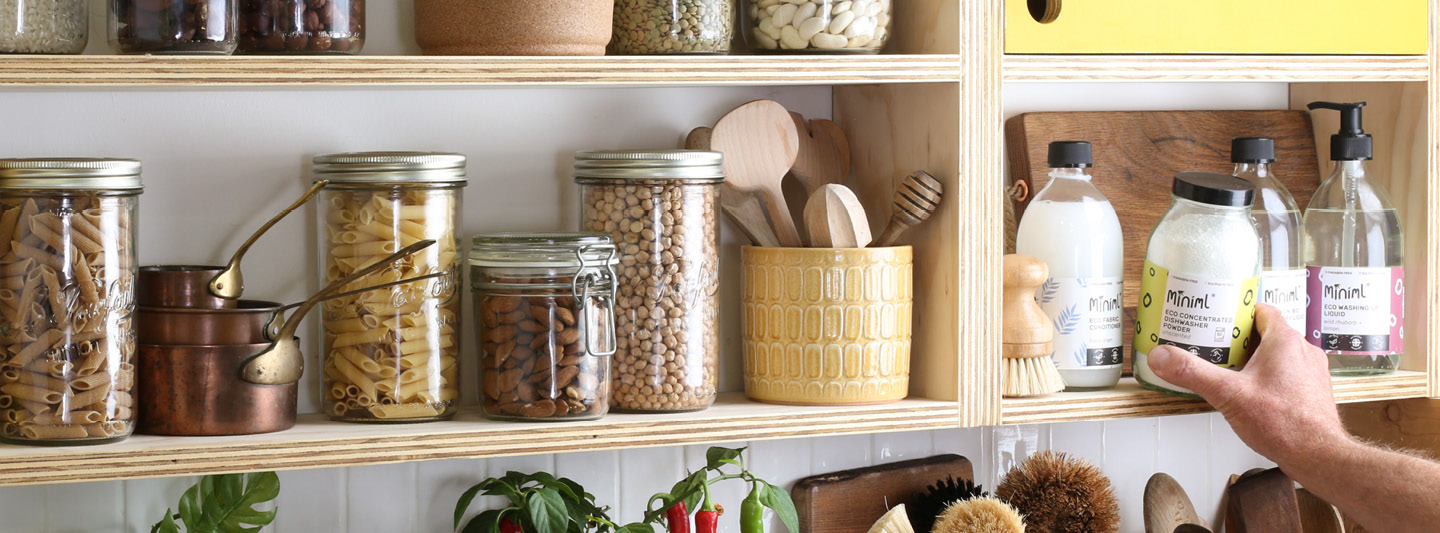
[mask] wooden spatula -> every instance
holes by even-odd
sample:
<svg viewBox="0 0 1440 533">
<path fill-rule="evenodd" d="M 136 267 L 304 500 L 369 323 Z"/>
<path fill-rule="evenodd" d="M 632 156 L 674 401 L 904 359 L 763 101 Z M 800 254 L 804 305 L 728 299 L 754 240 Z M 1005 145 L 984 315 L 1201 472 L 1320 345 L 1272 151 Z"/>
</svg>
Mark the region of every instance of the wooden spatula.
<svg viewBox="0 0 1440 533">
<path fill-rule="evenodd" d="M 813 194 L 807 203 L 804 215 L 812 246 L 827 248 L 864 248 L 871 240 L 869 224 L 860 201 L 850 189 L 842 185 L 834 184 L 827 184 Z"/>
<path fill-rule="evenodd" d="M 849 174 L 851 159 L 848 141 L 843 130 L 835 122 L 824 119 L 814 119 L 807 121 L 798 113 L 789 113 L 796 126 L 799 140 L 799 151 L 795 162 L 791 169 L 791 173 L 804 187 L 807 197 L 812 195 L 826 184 L 842 184 Z"/>
<path fill-rule="evenodd" d="M 1148 481 L 1143 494 L 1143 504 L 1144 524 L 1146 533 L 1171 533 L 1184 524 L 1206 525 L 1204 521 L 1199 517 L 1188 495 L 1180 484 L 1170 475 L 1163 473 L 1155 473 Z"/>
<path fill-rule="evenodd" d="M 712 149 L 722 152 L 727 176 L 726 182 L 739 191 L 757 193 L 765 203 L 777 236 L 782 246 L 795 247 L 802 244 L 781 189 L 781 181 L 793 165 L 798 153 L 798 136 L 793 121 L 784 107 L 774 101 L 760 100 L 745 104 L 721 118 L 713 130 L 711 141 Z"/>
<path fill-rule="evenodd" d="M 1227 533 L 1303 533 L 1294 482 L 1277 468 L 1254 474 L 1247 474 L 1239 478 L 1228 490 Z"/>
<path fill-rule="evenodd" d="M 754 194 L 737 191 L 728 182 L 721 185 L 721 209 L 754 246 L 776 247 L 780 246 L 779 240 L 766 217 L 764 207 Z M 711 150 L 712 129 L 708 127 L 698 127 L 691 131 L 685 141 L 684 148 L 694 150 Z"/>
<path fill-rule="evenodd" d="M 943 185 L 935 178 L 924 171 L 916 171 L 905 178 L 898 186 L 893 200 L 892 215 L 888 225 L 876 242 L 877 247 L 893 246 L 901 234 L 910 227 L 924 221 L 936 210 L 943 195 Z"/>
</svg>

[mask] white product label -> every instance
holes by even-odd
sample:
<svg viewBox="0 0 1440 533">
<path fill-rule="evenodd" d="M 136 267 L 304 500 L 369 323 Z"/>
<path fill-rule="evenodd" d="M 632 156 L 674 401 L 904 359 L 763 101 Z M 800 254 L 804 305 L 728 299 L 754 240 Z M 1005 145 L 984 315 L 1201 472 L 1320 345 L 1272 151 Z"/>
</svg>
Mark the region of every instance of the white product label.
<svg viewBox="0 0 1440 533">
<path fill-rule="evenodd" d="M 1296 331 L 1304 332 L 1306 326 L 1308 299 L 1306 283 L 1308 274 L 1306 269 L 1299 269 L 1263 271 L 1259 281 L 1260 302 L 1277 307 L 1281 312 L 1287 324 Z"/>
<path fill-rule="evenodd" d="M 1037 300 L 1056 328 L 1054 359 L 1059 369 L 1114 366 L 1122 363 L 1123 308 L 1121 304 L 1122 278 L 1050 278 L 1037 293 Z"/>
<path fill-rule="evenodd" d="M 1403 297 L 1403 269 L 1383 267 L 1311 267 L 1311 274 L 1315 279 L 1310 280 L 1311 300 L 1318 305 L 1310 309 L 1311 342 L 1328 351 L 1357 352 L 1382 354 L 1397 353 L 1402 349 Z"/>
<path fill-rule="evenodd" d="M 1159 335 L 1159 344 L 1176 345 L 1218 365 L 1228 360 L 1240 297 L 1245 292 L 1244 285 L 1247 280 L 1214 279 L 1182 275 L 1171 273 L 1166 284 Z"/>
</svg>

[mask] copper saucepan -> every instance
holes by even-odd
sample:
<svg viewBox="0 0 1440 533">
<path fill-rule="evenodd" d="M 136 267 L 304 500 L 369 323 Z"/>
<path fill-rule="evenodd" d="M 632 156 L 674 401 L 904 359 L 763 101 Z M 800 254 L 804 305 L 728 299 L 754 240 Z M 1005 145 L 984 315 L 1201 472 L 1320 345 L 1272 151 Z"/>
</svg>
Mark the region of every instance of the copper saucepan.
<svg viewBox="0 0 1440 533">
<path fill-rule="evenodd" d="M 254 434 L 281 431 L 295 425 L 297 406 L 297 383 L 274 385 L 253 384 L 238 378 L 244 362 L 270 346 L 269 342 L 246 344 L 214 345 L 139 345 L 137 361 L 138 397 L 138 433 L 158 435 L 205 436 Z"/>
</svg>

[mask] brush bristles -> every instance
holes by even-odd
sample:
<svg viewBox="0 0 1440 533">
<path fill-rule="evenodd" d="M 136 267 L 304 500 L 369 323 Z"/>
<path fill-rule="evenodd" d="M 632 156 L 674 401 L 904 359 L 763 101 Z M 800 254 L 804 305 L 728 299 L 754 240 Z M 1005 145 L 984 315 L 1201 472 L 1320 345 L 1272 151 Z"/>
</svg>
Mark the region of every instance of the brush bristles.
<svg viewBox="0 0 1440 533">
<path fill-rule="evenodd" d="M 1045 395 L 1062 391 L 1066 387 L 1051 357 L 1032 357 L 1028 358 L 1005 358 L 1004 391 L 1003 395 L 1007 397 L 1021 397 Z"/>
<path fill-rule="evenodd" d="M 1002 501 L 989 497 L 985 497 L 958 502 L 948 508 L 935 523 L 931 533 L 1024 533 L 1026 525 L 1020 514 L 1013 508 Z"/>
<path fill-rule="evenodd" d="M 1009 472 L 997 488 L 995 494 L 1025 515 L 1027 524 L 1035 530 L 1053 533 L 1111 533 L 1119 531 L 1119 508 L 1109 480 L 1099 469 L 1086 461 L 1064 453 L 1047 450 L 1034 455 L 1017 468 Z"/>
</svg>

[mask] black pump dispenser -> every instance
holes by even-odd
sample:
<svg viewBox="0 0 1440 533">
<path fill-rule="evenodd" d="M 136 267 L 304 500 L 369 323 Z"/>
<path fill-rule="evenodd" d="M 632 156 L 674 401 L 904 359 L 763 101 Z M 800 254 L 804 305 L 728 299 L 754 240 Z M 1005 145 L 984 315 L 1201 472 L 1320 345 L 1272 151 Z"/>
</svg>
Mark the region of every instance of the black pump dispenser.
<svg viewBox="0 0 1440 533">
<path fill-rule="evenodd" d="M 1339 161 L 1370 160 L 1373 156 L 1373 141 L 1371 136 L 1362 130 L 1362 109 L 1367 102 L 1349 103 L 1339 103 L 1319 101 L 1311 103 L 1307 106 L 1310 110 L 1321 109 L 1338 110 L 1341 114 L 1341 125 L 1339 133 L 1332 135 L 1331 140 L 1331 161 Z"/>
</svg>

